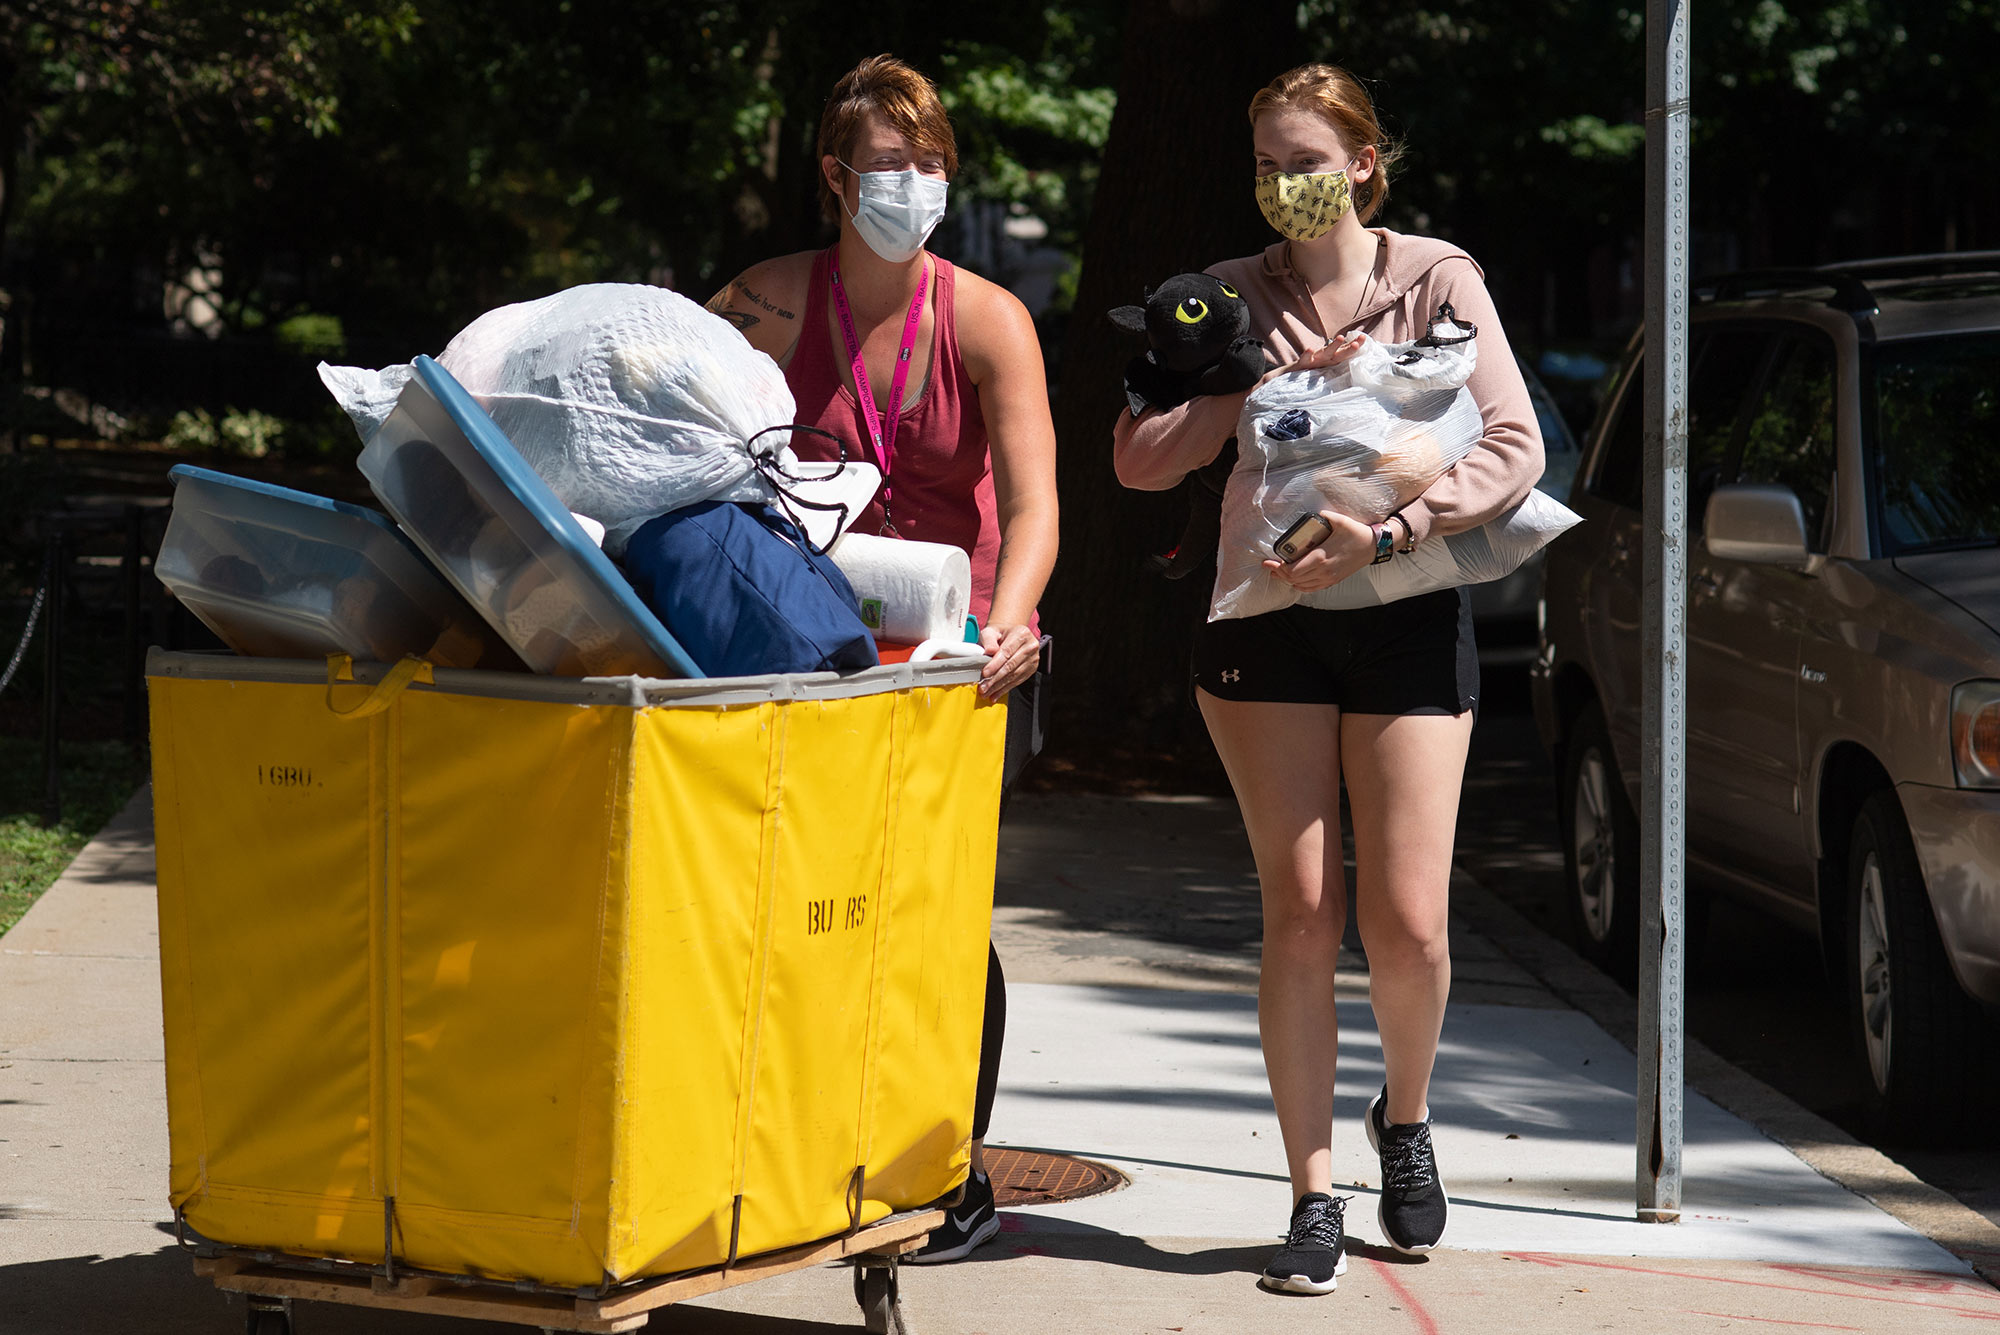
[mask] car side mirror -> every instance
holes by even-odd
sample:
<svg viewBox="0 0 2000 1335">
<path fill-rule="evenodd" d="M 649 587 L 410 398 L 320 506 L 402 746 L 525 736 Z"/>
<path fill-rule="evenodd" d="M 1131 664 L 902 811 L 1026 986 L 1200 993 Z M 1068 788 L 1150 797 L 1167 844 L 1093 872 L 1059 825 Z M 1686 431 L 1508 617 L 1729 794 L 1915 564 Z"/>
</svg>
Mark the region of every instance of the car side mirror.
<svg viewBox="0 0 2000 1335">
<path fill-rule="evenodd" d="M 1812 564 L 1801 504 L 1792 489 L 1781 485 L 1742 483 L 1720 486 L 1710 495 L 1705 512 L 1704 537 L 1708 552 L 1718 558 L 1804 570 Z"/>
</svg>

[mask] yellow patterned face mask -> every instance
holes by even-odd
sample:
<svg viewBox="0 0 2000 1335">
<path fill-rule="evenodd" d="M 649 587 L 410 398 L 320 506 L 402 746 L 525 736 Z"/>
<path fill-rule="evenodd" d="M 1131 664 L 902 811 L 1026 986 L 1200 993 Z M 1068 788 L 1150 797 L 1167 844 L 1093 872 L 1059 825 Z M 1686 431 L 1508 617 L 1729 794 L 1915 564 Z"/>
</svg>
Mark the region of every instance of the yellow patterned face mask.
<svg viewBox="0 0 2000 1335">
<path fill-rule="evenodd" d="M 1265 218 L 1281 235 L 1294 240 L 1312 240 L 1330 231 L 1351 206 L 1351 190 L 1346 170 L 1309 174 L 1276 172 L 1256 178 L 1256 200 Z"/>
</svg>

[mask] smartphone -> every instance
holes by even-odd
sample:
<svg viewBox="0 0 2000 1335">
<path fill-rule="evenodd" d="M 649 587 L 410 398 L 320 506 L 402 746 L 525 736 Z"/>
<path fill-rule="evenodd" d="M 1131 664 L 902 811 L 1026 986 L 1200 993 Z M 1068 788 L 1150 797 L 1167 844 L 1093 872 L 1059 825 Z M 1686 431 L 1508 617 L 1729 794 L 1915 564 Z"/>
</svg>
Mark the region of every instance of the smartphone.
<svg viewBox="0 0 2000 1335">
<path fill-rule="evenodd" d="M 1273 552 L 1282 563 L 1290 564 L 1332 535 L 1331 525 L 1318 514 L 1309 512 L 1293 522 L 1273 544 Z"/>
</svg>

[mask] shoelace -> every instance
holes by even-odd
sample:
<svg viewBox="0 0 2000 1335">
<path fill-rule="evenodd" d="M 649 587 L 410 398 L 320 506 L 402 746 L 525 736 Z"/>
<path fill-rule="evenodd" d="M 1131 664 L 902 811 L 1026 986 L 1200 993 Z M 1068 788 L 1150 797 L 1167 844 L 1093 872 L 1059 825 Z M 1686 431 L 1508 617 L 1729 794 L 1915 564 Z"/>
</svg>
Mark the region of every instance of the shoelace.
<svg viewBox="0 0 2000 1335">
<path fill-rule="evenodd" d="M 1292 1221 L 1287 1240 L 1287 1246 L 1297 1247 L 1308 1243 L 1329 1248 L 1337 1248 L 1342 1244 L 1344 1229 L 1344 1205 L 1352 1197 L 1337 1197 L 1325 1203 L 1312 1202 L 1299 1212 Z"/>
<path fill-rule="evenodd" d="M 1394 1127 L 1381 1137 L 1381 1156 L 1385 1190 L 1406 1191 L 1430 1186 L 1435 1180 L 1435 1166 L 1428 1123 L 1419 1123 L 1409 1127 Z"/>
</svg>

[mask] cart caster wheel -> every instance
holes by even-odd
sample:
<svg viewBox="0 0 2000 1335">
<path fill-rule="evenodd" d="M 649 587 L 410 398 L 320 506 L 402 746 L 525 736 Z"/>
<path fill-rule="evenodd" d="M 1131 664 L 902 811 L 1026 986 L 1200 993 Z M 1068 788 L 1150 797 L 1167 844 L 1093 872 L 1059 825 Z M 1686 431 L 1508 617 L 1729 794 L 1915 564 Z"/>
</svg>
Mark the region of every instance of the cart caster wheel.
<svg viewBox="0 0 2000 1335">
<path fill-rule="evenodd" d="M 895 1267 L 857 1267 L 854 1274 L 855 1296 L 862 1310 L 865 1329 L 873 1335 L 911 1335 L 900 1308 L 898 1279 Z"/>
<path fill-rule="evenodd" d="M 292 1325 L 289 1311 L 281 1302 L 262 1306 L 253 1300 L 248 1312 L 246 1326 L 246 1335 L 292 1335 Z"/>
</svg>

